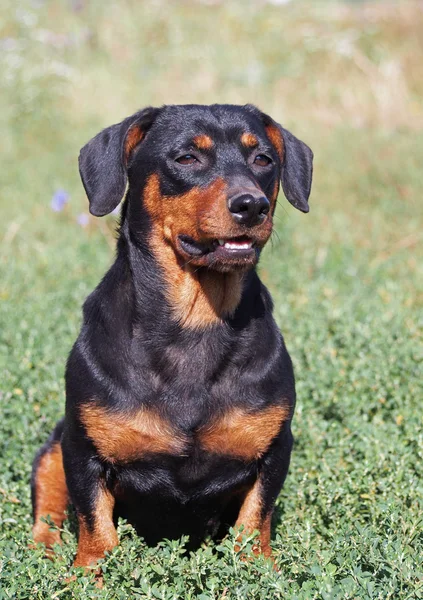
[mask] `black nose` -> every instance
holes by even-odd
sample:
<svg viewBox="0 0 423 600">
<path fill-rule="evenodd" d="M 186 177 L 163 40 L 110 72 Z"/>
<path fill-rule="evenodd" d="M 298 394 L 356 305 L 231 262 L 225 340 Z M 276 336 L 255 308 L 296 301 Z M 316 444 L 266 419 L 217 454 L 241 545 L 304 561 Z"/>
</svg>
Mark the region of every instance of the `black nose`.
<svg viewBox="0 0 423 600">
<path fill-rule="evenodd" d="M 256 196 L 249 193 L 243 193 L 230 199 L 228 203 L 229 210 L 232 214 L 233 219 L 240 224 L 250 226 L 250 227 L 258 224 L 264 220 L 270 209 L 270 204 L 268 200 L 265 196 Z"/>
</svg>

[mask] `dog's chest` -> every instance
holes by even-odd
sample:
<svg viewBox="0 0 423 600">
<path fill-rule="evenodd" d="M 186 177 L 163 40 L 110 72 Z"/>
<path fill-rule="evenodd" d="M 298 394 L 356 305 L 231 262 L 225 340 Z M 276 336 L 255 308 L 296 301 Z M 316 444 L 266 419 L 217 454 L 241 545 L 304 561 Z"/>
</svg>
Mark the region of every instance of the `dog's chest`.
<svg viewBox="0 0 423 600">
<path fill-rule="evenodd" d="M 174 457 L 187 458 L 203 452 L 224 456 L 244 461 L 256 460 L 265 453 L 289 414 L 288 407 L 279 405 L 270 406 L 258 411 L 252 412 L 242 408 L 228 409 L 224 414 L 211 417 L 208 422 L 188 431 L 177 426 L 174 422 L 152 410 L 145 408 L 131 414 L 112 413 L 97 404 L 88 404 L 81 408 L 81 420 L 99 455 L 105 460 L 114 464 L 125 464 L 149 459 L 158 455 L 169 455 Z"/>
</svg>

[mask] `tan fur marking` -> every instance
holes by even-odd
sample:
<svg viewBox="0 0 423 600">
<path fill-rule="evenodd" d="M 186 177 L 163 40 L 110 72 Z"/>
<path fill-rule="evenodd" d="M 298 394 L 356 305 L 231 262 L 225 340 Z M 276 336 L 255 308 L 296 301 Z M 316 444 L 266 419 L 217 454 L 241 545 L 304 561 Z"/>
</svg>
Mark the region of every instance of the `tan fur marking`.
<svg viewBox="0 0 423 600">
<path fill-rule="evenodd" d="M 246 494 L 243 502 L 236 522 L 235 527 L 239 527 L 243 524 L 245 533 L 250 533 L 256 530 L 260 530 L 262 522 L 261 515 L 262 506 L 261 483 L 258 479 Z"/>
<path fill-rule="evenodd" d="M 144 409 L 132 414 L 127 415 L 110 411 L 94 403 L 90 403 L 81 406 L 80 417 L 88 435 L 103 458 L 113 463 L 120 462 L 129 462 L 151 453 L 166 453 L 183 455 L 186 445 L 186 440 L 176 434 L 169 423 L 152 411 Z"/>
<path fill-rule="evenodd" d="M 68 502 L 68 495 L 63 466 L 62 453 L 60 443 L 56 442 L 49 451 L 44 454 L 41 458 L 36 472 L 35 491 L 35 520 L 32 531 L 35 543 L 41 543 L 45 544 L 47 548 L 51 548 L 55 543 L 61 543 L 60 532 L 57 530 L 51 530 L 49 525 L 40 519 L 49 515 L 54 524 L 61 529 L 65 516 L 65 512 Z"/>
<path fill-rule="evenodd" d="M 199 434 L 203 448 L 210 452 L 230 455 L 247 461 L 257 459 L 265 453 L 274 437 L 278 434 L 283 422 L 289 418 L 290 410 L 288 406 L 273 406 L 256 413 L 249 413 L 243 412 L 239 409 L 235 409 L 207 427 L 204 431 Z"/>
<path fill-rule="evenodd" d="M 174 248 L 178 244 L 177 235 L 182 232 L 196 239 L 201 238 L 202 233 L 198 216 L 203 215 L 212 204 L 222 205 L 220 213 L 226 215 L 227 211 L 226 206 L 225 181 L 217 180 L 208 188 L 194 188 L 182 197 L 171 197 L 161 196 L 158 175 L 152 175 L 147 183 L 144 195 L 144 203 L 153 221 L 150 242 L 153 252 L 163 271 L 168 288 L 168 296 L 175 319 L 184 327 L 201 328 L 220 321 L 224 317 L 233 314 L 241 299 L 243 274 L 239 272 L 223 273 L 210 270 L 199 270 L 188 263 L 184 264 L 176 254 Z M 225 231 L 225 224 L 213 222 L 215 229 Z M 211 224 L 212 218 L 203 217 L 203 223 Z"/>
<path fill-rule="evenodd" d="M 268 125 L 265 129 L 268 137 L 272 144 L 276 149 L 281 161 L 283 160 L 284 156 L 284 145 L 282 136 L 279 130 L 276 126 L 272 125 Z"/>
<path fill-rule="evenodd" d="M 193 140 L 193 142 L 198 149 L 203 150 L 207 150 L 212 148 L 213 146 L 213 140 L 207 135 L 204 134 L 196 136 Z"/>
<path fill-rule="evenodd" d="M 258 540 L 260 544 L 254 544 L 253 548 L 253 552 L 256 556 L 261 553 L 268 557 L 271 555 L 270 539 L 271 537 L 271 522 L 272 512 L 268 513 L 263 519 L 262 514 L 262 499 L 261 482 L 259 478 L 246 494 L 234 528 L 244 527 L 243 531 L 238 540 L 244 535 L 252 534 L 256 529 L 260 534 Z M 239 545 L 234 548 L 239 552 Z"/>
<path fill-rule="evenodd" d="M 223 317 L 233 314 L 240 301 L 242 274 L 238 273 L 197 272 L 188 266 L 181 272 L 170 273 L 167 269 L 167 279 L 170 284 L 172 301 L 174 313 L 179 322 L 184 326 L 191 327 L 204 327 L 217 322 Z"/>
<path fill-rule="evenodd" d="M 258 145 L 258 140 L 257 138 L 254 134 L 246 132 L 242 134 L 241 139 L 241 143 L 245 146 L 249 148 L 252 148 Z"/>
<path fill-rule="evenodd" d="M 79 529 L 78 548 L 77 555 L 74 562 L 74 567 L 87 567 L 94 564 L 100 559 L 104 557 L 104 553 L 113 549 L 118 543 L 118 536 L 113 521 L 113 510 L 115 501 L 113 495 L 105 487 L 101 486 L 97 495 L 94 512 L 94 523 L 92 528 L 89 527 L 84 517 L 79 516 Z"/>
<path fill-rule="evenodd" d="M 126 160 L 128 160 L 130 154 L 135 148 L 142 140 L 144 136 L 144 133 L 141 128 L 134 124 L 129 130 L 126 135 L 124 150 Z"/>
</svg>

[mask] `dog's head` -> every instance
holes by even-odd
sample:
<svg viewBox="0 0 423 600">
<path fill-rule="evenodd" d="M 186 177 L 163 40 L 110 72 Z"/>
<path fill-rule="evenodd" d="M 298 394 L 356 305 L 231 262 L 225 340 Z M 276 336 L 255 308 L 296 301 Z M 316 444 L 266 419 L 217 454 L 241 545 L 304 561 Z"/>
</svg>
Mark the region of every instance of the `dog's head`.
<svg viewBox="0 0 423 600">
<path fill-rule="evenodd" d="M 101 132 L 82 148 L 79 161 L 81 177 L 90 202 L 90 213 L 100 216 L 110 213 L 126 195 L 129 201 L 124 214 L 133 235 L 145 235 L 144 221 L 150 219 L 157 239 L 172 247 L 179 261 L 224 272 L 249 268 L 256 264 L 261 250 L 269 238 L 272 230 L 272 221 L 281 180 L 284 193 L 291 204 L 303 212 L 307 212 L 312 176 L 312 152 L 306 145 L 254 106 L 214 105 L 210 106 L 186 105 L 147 108 Z"/>
</svg>

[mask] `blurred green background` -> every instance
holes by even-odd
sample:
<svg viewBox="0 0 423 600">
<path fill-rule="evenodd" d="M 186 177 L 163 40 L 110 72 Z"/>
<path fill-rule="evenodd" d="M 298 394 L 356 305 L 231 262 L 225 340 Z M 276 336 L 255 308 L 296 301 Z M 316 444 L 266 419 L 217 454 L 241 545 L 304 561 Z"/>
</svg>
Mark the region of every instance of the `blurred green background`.
<svg viewBox="0 0 423 600">
<path fill-rule="evenodd" d="M 422 374 L 423 226 L 422 193 L 423 173 L 423 2 L 250 1 L 80 0 L 3 0 L 0 9 L 0 132 L 0 366 L 1 443 L 0 502 L 0 598 L 334 598 L 423 598 L 423 491 Z M 75 528 L 68 522 L 62 535 L 66 542 L 55 563 L 43 560 L 41 550 L 30 551 L 29 473 L 33 455 L 64 410 L 63 375 L 65 360 L 80 326 L 80 305 L 113 260 L 116 216 L 99 219 L 88 216 L 87 203 L 77 170 L 78 149 L 99 130 L 150 104 L 191 103 L 255 103 L 312 147 L 315 154 L 315 175 L 309 215 L 301 215 L 280 196 L 275 233 L 261 261 L 260 273 L 275 299 L 275 313 L 296 367 L 298 406 L 294 422 L 295 448 L 290 475 L 279 500 L 274 522 L 274 547 L 280 575 L 263 562 L 241 563 L 232 551 L 232 542 L 217 548 L 209 542 L 196 554 L 185 556 L 176 543 L 149 550 L 121 523 L 122 545 L 105 560 L 105 589 L 96 590 L 91 579 L 80 574 L 73 582 L 66 579 L 76 546 Z"/>
</svg>

